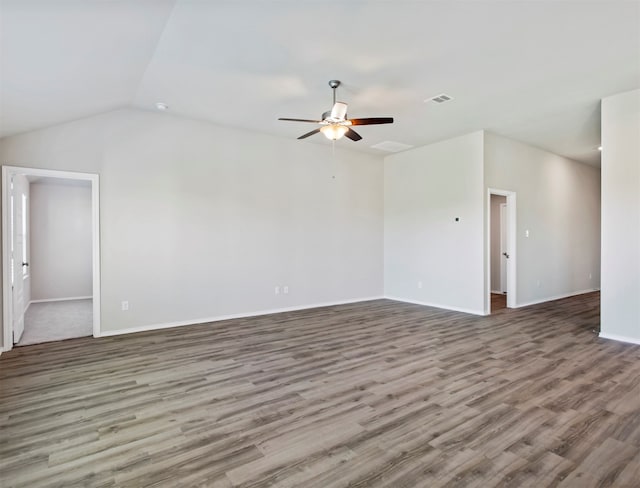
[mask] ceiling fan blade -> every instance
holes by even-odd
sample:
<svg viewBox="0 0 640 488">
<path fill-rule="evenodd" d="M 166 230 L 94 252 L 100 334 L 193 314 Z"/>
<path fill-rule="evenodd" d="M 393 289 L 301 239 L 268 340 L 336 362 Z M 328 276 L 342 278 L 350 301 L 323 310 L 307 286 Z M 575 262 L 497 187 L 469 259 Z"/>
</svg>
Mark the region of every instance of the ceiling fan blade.
<svg viewBox="0 0 640 488">
<path fill-rule="evenodd" d="M 278 118 L 278 120 L 285 121 L 303 122 L 314 123 L 321 123 L 322 121 L 306 119 L 290 118 Z"/>
<path fill-rule="evenodd" d="M 303 139 L 320 132 L 320 128 L 318 128 L 306 133 L 296 139 Z"/>
<path fill-rule="evenodd" d="M 335 120 L 344 120 L 346 116 L 347 110 L 347 104 L 342 102 L 336 102 L 333 107 L 331 111 L 331 118 Z"/>
<path fill-rule="evenodd" d="M 347 132 L 346 131 L 345 136 L 354 141 L 358 141 L 362 139 L 362 138 L 358 133 L 353 130 L 349 128 Z"/>
<path fill-rule="evenodd" d="M 350 119 L 351 125 L 367 125 L 382 124 L 386 124 L 393 123 L 394 120 L 393 117 L 376 117 L 372 118 L 368 118 Z"/>
</svg>

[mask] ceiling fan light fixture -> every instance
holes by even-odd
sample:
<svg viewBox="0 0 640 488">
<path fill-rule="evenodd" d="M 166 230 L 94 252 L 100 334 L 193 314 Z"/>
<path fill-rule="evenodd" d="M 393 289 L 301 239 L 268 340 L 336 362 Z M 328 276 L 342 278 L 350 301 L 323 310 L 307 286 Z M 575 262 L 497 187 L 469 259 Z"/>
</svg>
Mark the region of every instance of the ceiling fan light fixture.
<svg viewBox="0 0 640 488">
<path fill-rule="evenodd" d="M 320 130 L 325 136 L 328 140 L 338 140 L 342 138 L 347 132 L 349 128 L 343 125 L 335 124 L 330 124 L 322 127 Z"/>
</svg>

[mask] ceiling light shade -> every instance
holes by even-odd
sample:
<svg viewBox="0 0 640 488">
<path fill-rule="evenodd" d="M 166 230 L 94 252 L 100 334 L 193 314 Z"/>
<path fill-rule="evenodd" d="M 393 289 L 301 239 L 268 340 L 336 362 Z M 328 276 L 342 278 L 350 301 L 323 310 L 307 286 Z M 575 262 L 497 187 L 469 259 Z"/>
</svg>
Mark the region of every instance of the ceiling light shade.
<svg viewBox="0 0 640 488">
<path fill-rule="evenodd" d="M 343 137 L 349 129 L 349 128 L 343 125 L 333 124 L 329 124 L 331 125 L 326 125 L 319 130 L 330 140 L 337 140 Z"/>
<path fill-rule="evenodd" d="M 157 109 L 161 111 L 165 111 L 168 110 L 168 106 L 166 103 L 162 102 L 156 102 L 155 106 L 156 106 Z"/>
</svg>

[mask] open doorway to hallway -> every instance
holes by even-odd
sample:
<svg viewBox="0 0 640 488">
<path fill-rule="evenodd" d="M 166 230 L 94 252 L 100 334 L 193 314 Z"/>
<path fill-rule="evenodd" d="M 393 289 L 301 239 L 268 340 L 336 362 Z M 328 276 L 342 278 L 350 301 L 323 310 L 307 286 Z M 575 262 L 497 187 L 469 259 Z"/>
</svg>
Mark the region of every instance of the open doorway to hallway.
<svg viewBox="0 0 640 488">
<path fill-rule="evenodd" d="M 8 351 L 11 347 L 99 334 L 100 297 L 99 293 L 98 200 L 98 175 L 12 167 L 4 166 L 3 171 L 3 260 L 4 348 Z"/>
<path fill-rule="evenodd" d="M 507 265 L 506 232 L 506 196 L 502 195 L 490 194 L 490 261 L 491 299 L 490 304 L 492 313 L 502 309 L 506 308 L 507 286 L 507 276 L 506 269 Z"/>
<path fill-rule="evenodd" d="M 488 194 L 488 201 L 487 255 L 488 268 L 487 279 L 487 293 L 485 309 L 489 314 L 508 308 L 515 308 L 516 304 L 516 196 L 515 192 L 503 190 L 489 189 Z"/>
<path fill-rule="evenodd" d="M 29 187 L 28 226 L 29 248 L 30 299 L 24 313 L 24 333 L 17 338 L 14 330 L 14 343 L 18 346 L 93 335 L 92 308 L 91 181 L 59 178 L 26 176 Z M 14 180 L 22 176 L 16 175 Z"/>
</svg>

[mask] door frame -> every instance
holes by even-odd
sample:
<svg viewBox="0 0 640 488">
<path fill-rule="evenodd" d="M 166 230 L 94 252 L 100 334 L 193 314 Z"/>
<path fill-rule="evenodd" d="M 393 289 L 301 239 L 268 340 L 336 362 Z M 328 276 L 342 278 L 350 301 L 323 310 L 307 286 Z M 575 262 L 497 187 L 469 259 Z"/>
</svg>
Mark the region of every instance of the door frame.
<svg viewBox="0 0 640 488">
<path fill-rule="evenodd" d="M 13 325 L 12 308 L 10 302 L 12 300 L 10 268 L 10 233 L 9 228 L 10 218 L 9 213 L 10 181 L 12 176 L 17 175 L 34 176 L 89 181 L 91 185 L 92 239 L 92 295 L 93 317 L 93 337 L 101 337 L 100 316 L 101 305 L 100 298 L 101 294 L 100 285 L 100 236 L 99 231 L 100 227 L 99 220 L 100 215 L 99 202 L 99 178 L 98 174 L 19 167 L 2 165 L 2 280 L 3 330 L 3 351 L 10 351 L 13 347 Z"/>
<path fill-rule="evenodd" d="M 507 261 L 507 284 L 506 288 L 507 298 L 507 308 L 517 308 L 517 257 L 516 246 L 517 240 L 516 213 L 516 192 L 502 189 L 488 188 L 487 193 L 486 213 L 487 217 L 486 238 L 486 259 L 487 263 L 486 272 L 486 280 L 485 313 L 491 314 L 491 223 L 491 195 L 506 196 L 506 211 L 507 233 L 506 238 L 509 251 L 509 258 Z"/>
</svg>

